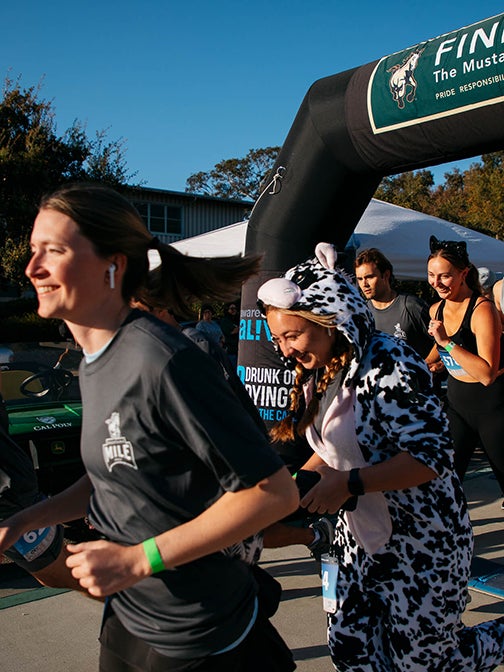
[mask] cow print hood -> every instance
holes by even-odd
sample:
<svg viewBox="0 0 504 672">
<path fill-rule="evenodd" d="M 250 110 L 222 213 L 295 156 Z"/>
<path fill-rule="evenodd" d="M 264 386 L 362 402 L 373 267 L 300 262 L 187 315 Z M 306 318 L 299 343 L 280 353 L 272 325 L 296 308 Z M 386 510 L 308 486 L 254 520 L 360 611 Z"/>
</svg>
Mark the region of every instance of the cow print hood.
<svg viewBox="0 0 504 672">
<path fill-rule="evenodd" d="M 363 353 L 375 328 L 373 317 L 360 293 L 347 274 L 340 268 L 336 266 L 337 255 L 333 246 L 326 243 L 318 243 L 314 256 L 290 269 L 280 278 L 273 278 L 262 285 L 258 291 L 258 305 L 264 315 L 266 305 L 291 310 L 306 310 L 318 315 L 334 315 L 333 325 L 344 335 L 354 348 L 354 356 L 346 379 L 347 385 L 353 377 L 362 358 Z"/>
</svg>

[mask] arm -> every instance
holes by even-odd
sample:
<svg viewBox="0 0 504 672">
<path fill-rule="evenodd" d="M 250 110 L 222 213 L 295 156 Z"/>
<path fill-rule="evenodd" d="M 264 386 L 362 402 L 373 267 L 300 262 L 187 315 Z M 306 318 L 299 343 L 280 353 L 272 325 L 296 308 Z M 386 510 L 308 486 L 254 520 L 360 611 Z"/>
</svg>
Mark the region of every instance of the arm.
<svg viewBox="0 0 504 672">
<path fill-rule="evenodd" d="M 401 453 L 382 463 L 360 469 L 360 475 L 366 492 L 378 492 L 392 490 L 401 490 L 415 487 L 438 477 L 437 473 L 432 469 L 423 464 L 408 453 Z"/>
<path fill-rule="evenodd" d="M 425 359 L 428 368 L 431 373 L 438 373 L 444 370 L 444 365 L 440 358 L 436 345 L 434 345 L 432 349 Z"/>
<path fill-rule="evenodd" d="M 391 353 L 385 349 L 376 348 L 370 377 L 364 361 L 362 377 L 362 402 L 357 404 L 355 410 L 357 423 L 365 423 L 369 427 L 366 452 L 373 454 L 375 463 L 362 467 L 361 474 L 365 492 L 377 492 L 398 491 L 414 487 L 451 473 L 452 467 L 452 454 L 445 419 L 439 399 L 432 390 L 429 374 L 416 355 L 406 350 L 391 361 Z M 333 512 L 339 509 L 349 497 L 348 483 L 349 469 L 337 471 L 326 466 L 317 469 L 322 476 L 321 480 L 301 501 L 301 506 L 308 506 L 310 511 Z M 376 451 L 388 446 L 392 447 L 377 461 Z M 387 372 L 376 376 L 377 370 Z"/>
<path fill-rule="evenodd" d="M 318 467 L 326 465 L 324 461 L 318 454 L 314 452 L 303 466 L 302 468 L 311 471 L 319 471 Z"/>
<path fill-rule="evenodd" d="M 361 468 L 359 473 L 366 493 L 405 489 L 417 486 L 437 478 L 437 474 L 431 469 L 423 464 L 407 453 L 401 453 L 381 463 Z M 338 471 L 326 465 L 317 469 L 322 475 L 320 482 L 301 500 L 300 504 L 311 512 L 326 513 L 336 513 L 351 496 L 348 486 L 349 471 Z"/>
<path fill-rule="evenodd" d="M 11 546 L 23 534 L 28 531 L 83 517 L 86 513 L 92 486 L 87 476 L 84 476 L 74 484 L 62 492 L 49 499 L 44 500 L 19 512 L 0 523 L 0 552 Z"/>
<path fill-rule="evenodd" d="M 453 358 L 475 381 L 487 386 L 493 383 L 497 375 L 500 353 L 500 339 L 501 329 L 497 312 L 495 307 L 490 301 L 484 300 L 476 304 L 471 320 L 471 328 L 476 337 L 477 349 L 477 354 L 473 354 L 458 344 L 449 352 Z M 436 341 L 441 347 L 446 347 L 450 341 L 448 337 L 443 323 L 439 320 L 432 319 L 430 331 Z"/>
<path fill-rule="evenodd" d="M 500 317 L 502 330 L 504 331 L 504 307 L 501 302 L 502 294 L 502 290 L 504 282 L 504 278 L 493 285 L 493 296 L 494 302 Z"/>
<path fill-rule="evenodd" d="M 233 492 L 227 492 L 205 511 L 191 521 L 156 536 L 155 540 L 166 568 L 173 568 L 218 551 L 255 533 L 296 510 L 298 506 L 298 495 L 296 486 L 287 468 L 282 468 L 253 487 Z M 73 554 L 67 561 L 74 577 L 94 596 L 101 597 L 127 588 L 153 573 L 141 543 L 128 547 L 105 541 L 97 541 L 67 546 Z"/>
<path fill-rule="evenodd" d="M 432 349 L 425 359 L 428 368 L 431 373 L 438 373 L 444 370 L 444 365 L 440 358 L 436 343 L 434 343 Z M 435 319 L 436 312 L 440 302 L 438 302 L 429 308 L 429 315 L 431 321 Z"/>
<path fill-rule="evenodd" d="M 287 468 L 282 468 L 253 487 L 233 492 L 227 492 L 210 507 L 195 519 L 158 537 L 160 551 L 167 567 L 173 567 L 220 550 L 257 532 L 296 510 L 299 502 L 297 488 Z"/>
</svg>

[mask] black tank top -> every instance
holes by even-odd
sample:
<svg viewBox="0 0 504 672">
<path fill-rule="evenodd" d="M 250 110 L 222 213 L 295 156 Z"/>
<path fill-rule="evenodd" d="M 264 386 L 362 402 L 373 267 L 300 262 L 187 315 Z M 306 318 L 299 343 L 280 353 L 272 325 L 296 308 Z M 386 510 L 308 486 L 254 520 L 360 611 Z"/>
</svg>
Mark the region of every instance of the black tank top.
<svg viewBox="0 0 504 672">
<path fill-rule="evenodd" d="M 480 296 L 474 293 L 473 293 L 470 298 L 468 305 L 461 324 L 458 330 L 452 336 L 447 336 L 457 344 L 473 354 L 478 354 L 477 347 L 476 336 L 471 330 L 470 324 L 476 301 Z M 445 300 L 442 300 L 436 312 L 436 319 L 443 321 L 443 317 L 445 302 Z M 438 351 L 445 350 L 441 346 L 437 346 Z M 488 299 L 484 299 L 484 301 L 488 301 Z"/>
<path fill-rule="evenodd" d="M 471 330 L 471 318 L 479 295 L 473 293 L 469 302 L 461 324 L 456 333 L 448 337 L 457 344 L 473 354 L 478 354 L 476 336 Z M 499 368 L 504 367 L 504 332 L 500 339 L 500 359 Z M 436 319 L 443 320 L 443 316 L 445 300 L 442 300 L 436 312 Z M 437 348 L 438 352 L 445 353 L 444 348 L 438 345 Z M 484 298 L 481 302 L 488 301 L 492 303 L 489 299 Z M 504 379 L 504 375 L 499 378 Z"/>
</svg>

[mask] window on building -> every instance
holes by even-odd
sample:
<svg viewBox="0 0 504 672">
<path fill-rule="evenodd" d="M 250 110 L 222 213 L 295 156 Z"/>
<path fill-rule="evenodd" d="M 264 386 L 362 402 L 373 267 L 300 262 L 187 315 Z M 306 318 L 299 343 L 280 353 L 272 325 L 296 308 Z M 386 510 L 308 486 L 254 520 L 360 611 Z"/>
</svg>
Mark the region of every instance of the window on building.
<svg viewBox="0 0 504 672">
<path fill-rule="evenodd" d="M 139 203 L 135 202 L 137 203 L 133 203 L 134 207 L 135 207 L 142 218 L 144 222 L 147 227 L 149 226 L 149 207 L 147 203 Z"/>
<path fill-rule="evenodd" d="M 166 218 L 166 232 L 174 234 L 182 234 L 182 208 L 178 207 L 170 206 L 165 206 Z"/>
<path fill-rule="evenodd" d="M 150 231 L 154 234 L 169 234 L 182 235 L 182 208 L 180 207 L 154 203 L 135 203 L 135 206 Z"/>
</svg>

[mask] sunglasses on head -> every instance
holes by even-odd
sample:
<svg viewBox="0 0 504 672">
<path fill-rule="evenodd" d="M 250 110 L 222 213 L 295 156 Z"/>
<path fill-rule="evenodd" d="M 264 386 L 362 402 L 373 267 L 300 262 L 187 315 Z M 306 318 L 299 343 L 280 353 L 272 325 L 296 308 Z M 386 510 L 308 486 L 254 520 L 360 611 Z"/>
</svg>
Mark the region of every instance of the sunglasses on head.
<svg viewBox="0 0 504 672">
<path fill-rule="evenodd" d="M 439 240 L 434 236 L 432 235 L 429 240 L 430 253 L 433 253 L 440 250 L 443 250 L 455 255 L 460 258 L 468 261 L 467 246 L 465 241 L 445 241 Z"/>
</svg>

